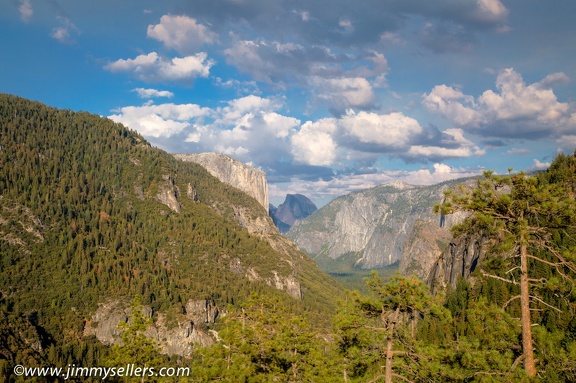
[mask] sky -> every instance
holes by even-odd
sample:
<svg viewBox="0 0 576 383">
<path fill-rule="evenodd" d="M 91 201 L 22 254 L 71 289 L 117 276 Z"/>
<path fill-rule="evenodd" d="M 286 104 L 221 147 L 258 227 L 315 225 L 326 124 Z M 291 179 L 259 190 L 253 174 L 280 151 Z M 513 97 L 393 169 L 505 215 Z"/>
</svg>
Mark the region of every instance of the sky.
<svg viewBox="0 0 576 383">
<path fill-rule="evenodd" d="M 220 152 L 266 171 L 272 204 L 279 205 L 287 193 L 305 194 L 320 207 L 339 195 L 397 180 L 415 184 L 431 184 L 492 170 L 498 172 L 544 170 L 558 153 L 572 154 L 576 147 L 576 1 L 561 0 L 155 0 L 0 0 L 0 92 L 37 100 L 53 107 L 95 113 L 123 124 L 143 135 L 151 144 L 171 153 Z"/>
</svg>

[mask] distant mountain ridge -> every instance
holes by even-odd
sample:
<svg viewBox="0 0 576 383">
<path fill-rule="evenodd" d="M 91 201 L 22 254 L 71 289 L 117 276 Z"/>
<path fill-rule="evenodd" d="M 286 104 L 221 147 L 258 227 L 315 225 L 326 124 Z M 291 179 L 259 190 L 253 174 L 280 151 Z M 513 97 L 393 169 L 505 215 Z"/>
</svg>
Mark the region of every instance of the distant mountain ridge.
<svg viewBox="0 0 576 383">
<path fill-rule="evenodd" d="M 270 214 L 275 224 L 279 229 L 281 233 L 286 233 L 291 227 L 300 223 L 304 219 L 309 216 L 317 210 L 316 205 L 307 197 L 301 194 L 287 194 L 284 202 L 277 207 L 277 208 L 271 205 Z"/>
<path fill-rule="evenodd" d="M 442 202 L 444 191 L 465 180 L 460 179 L 427 186 L 418 186 L 396 181 L 369 189 L 352 193 L 335 199 L 292 228 L 287 234 L 298 246 L 314 258 L 321 257 L 326 260 L 337 261 L 343 257 L 352 258 L 355 267 L 367 269 L 385 267 L 401 260 L 407 240 L 411 237 L 416 222 L 420 220 L 439 226 L 441 217 L 433 214 L 432 209 L 435 204 Z M 446 231 L 461 217 L 451 215 L 444 220 L 441 230 Z"/>
</svg>

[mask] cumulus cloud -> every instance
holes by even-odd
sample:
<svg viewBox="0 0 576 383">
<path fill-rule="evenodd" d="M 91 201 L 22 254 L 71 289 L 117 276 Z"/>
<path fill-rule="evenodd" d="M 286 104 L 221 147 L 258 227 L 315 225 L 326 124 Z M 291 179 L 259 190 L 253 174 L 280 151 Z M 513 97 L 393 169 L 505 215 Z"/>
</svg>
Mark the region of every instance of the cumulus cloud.
<svg viewBox="0 0 576 383">
<path fill-rule="evenodd" d="M 147 36 L 163 43 L 167 48 L 174 49 L 179 52 L 185 54 L 189 54 L 194 53 L 197 49 L 206 44 L 214 44 L 217 40 L 217 35 L 213 32 L 207 26 L 197 22 L 194 18 L 182 15 L 172 16 L 174 15 L 165 15 L 160 18 L 160 23 L 155 25 L 149 25 L 147 31 Z"/>
<path fill-rule="evenodd" d="M 188 151 L 216 151 L 234 156 L 245 162 L 254 162 L 262 165 L 269 165 L 277 161 L 289 161 L 290 155 L 288 141 L 300 125 L 300 120 L 277 112 L 281 105 L 277 100 L 258 97 L 253 95 L 232 100 L 218 108 L 204 108 L 194 104 L 167 104 L 135 106 L 124 107 L 116 111 L 110 118 L 140 132 L 154 144 L 159 145 L 168 150 L 179 149 L 186 145 Z M 178 137 L 178 142 L 170 143 L 167 137 Z"/>
<path fill-rule="evenodd" d="M 146 88 L 136 88 L 132 90 L 138 94 L 140 98 L 148 99 L 153 98 L 165 97 L 166 98 L 171 98 L 175 95 L 172 92 L 168 91 L 162 91 L 154 89 Z"/>
<path fill-rule="evenodd" d="M 300 163 L 317 166 L 329 166 L 335 163 L 337 159 L 337 145 L 333 138 L 337 128 L 332 119 L 323 119 L 315 122 L 307 121 L 301 128 L 291 139 L 291 152 L 296 163 Z"/>
<path fill-rule="evenodd" d="M 302 125 L 301 129 L 291 137 L 291 152 L 296 162 L 309 165 L 338 167 L 338 164 L 347 161 L 373 161 L 380 156 L 398 157 L 411 161 L 427 162 L 452 158 L 462 158 L 485 155 L 485 151 L 464 136 L 464 132 L 460 129 L 448 129 L 429 137 L 429 131 L 421 127 L 417 120 L 398 112 L 383 114 L 361 111 L 357 113 L 349 110 L 346 114 L 338 118 L 325 118 L 314 121 L 309 121 Z"/>
<path fill-rule="evenodd" d="M 367 144 L 379 146 L 379 150 L 388 149 L 395 150 L 407 148 L 410 144 L 414 137 L 421 134 L 423 130 L 419 123 L 414 119 L 397 112 L 386 114 L 380 114 L 362 111 L 358 113 L 349 110 L 346 115 L 339 119 L 337 123 L 341 126 L 345 139 L 348 143 L 350 138 L 358 144 Z"/>
<path fill-rule="evenodd" d="M 543 81 L 527 85 L 519 74 L 512 69 L 505 69 L 500 71 L 496 81 L 496 90 L 487 90 L 475 99 L 471 96 L 463 94 L 460 90 L 444 85 L 435 86 L 431 92 L 423 96 L 423 105 L 429 110 L 439 114 L 455 125 L 469 131 L 495 137 L 513 137 L 520 136 L 524 138 L 535 139 L 545 136 L 557 136 L 576 129 L 576 111 L 567 103 L 559 102 L 550 85 L 559 81 L 563 82 L 567 81 L 567 76 L 563 74 L 555 74 L 547 76 Z"/>
<path fill-rule="evenodd" d="M 201 107 L 195 104 L 170 104 L 135 106 L 129 106 L 121 108 L 114 114 L 108 117 L 116 122 L 121 123 L 139 132 L 144 136 L 156 138 L 163 137 L 169 137 L 179 133 L 191 125 L 191 121 L 207 116 L 209 113 L 209 109 Z"/>
<path fill-rule="evenodd" d="M 429 110 L 442 115 L 449 120 L 459 126 L 477 126 L 481 118 L 481 114 L 477 111 L 475 101 L 473 97 L 464 94 L 458 89 L 444 85 L 439 85 L 434 87 L 430 93 L 423 96 L 423 105 Z"/>
<path fill-rule="evenodd" d="M 146 82 L 162 82 L 181 81 L 188 82 L 198 77 L 205 77 L 209 76 L 210 68 L 214 65 L 214 61 L 207 59 L 207 54 L 203 52 L 194 55 L 183 57 L 177 57 L 170 59 L 166 59 L 160 56 L 156 52 L 152 52 L 146 55 L 140 55 L 133 59 L 120 59 L 114 62 L 108 64 L 103 68 L 112 72 L 129 72 L 137 78 Z"/>
</svg>

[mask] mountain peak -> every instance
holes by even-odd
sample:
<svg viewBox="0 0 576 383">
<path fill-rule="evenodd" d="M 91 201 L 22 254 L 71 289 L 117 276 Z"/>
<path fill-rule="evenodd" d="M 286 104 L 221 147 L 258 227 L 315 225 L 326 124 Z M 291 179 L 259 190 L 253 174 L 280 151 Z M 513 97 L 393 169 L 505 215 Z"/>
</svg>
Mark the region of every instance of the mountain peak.
<svg viewBox="0 0 576 383">
<path fill-rule="evenodd" d="M 286 232 L 293 226 L 297 224 L 302 220 L 309 216 L 317 210 L 316 205 L 307 197 L 301 194 L 287 194 L 284 202 L 270 213 L 275 223 L 279 228 L 282 233 Z"/>
</svg>

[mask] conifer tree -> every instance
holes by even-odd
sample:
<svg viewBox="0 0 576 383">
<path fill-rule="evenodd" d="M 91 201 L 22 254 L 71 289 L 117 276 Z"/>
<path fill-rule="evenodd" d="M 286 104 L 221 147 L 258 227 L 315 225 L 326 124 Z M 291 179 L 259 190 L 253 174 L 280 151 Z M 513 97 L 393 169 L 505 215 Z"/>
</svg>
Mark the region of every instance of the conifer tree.
<svg viewBox="0 0 576 383">
<path fill-rule="evenodd" d="M 520 298 L 523 360 L 524 368 L 529 377 L 533 377 L 537 373 L 532 336 L 531 305 L 551 306 L 533 293 L 535 287 L 547 281 L 531 277 L 531 265 L 541 265 L 551 268 L 555 275 L 573 284 L 569 274 L 576 271 L 574 253 L 569 249 L 560 247 L 552 239 L 555 234 L 572 228 L 576 217 L 576 203 L 560 184 L 542 184 L 537 178 L 521 173 L 514 175 L 498 176 L 491 172 L 485 172 L 484 178 L 480 179 L 473 190 L 464 187 L 446 192 L 447 200 L 442 206 L 436 206 L 435 211 L 448 214 L 458 211 L 468 212 L 470 215 L 464 222 L 453 229 L 455 233 L 470 231 L 483 232 L 492 239 L 492 245 L 488 256 L 503 259 L 512 264 L 512 269 L 505 270 L 504 277 L 483 272 L 485 276 L 498 279 L 519 286 L 519 294 L 511 299 Z"/>
<path fill-rule="evenodd" d="M 370 331 L 384 335 L 371 339 L 383 341 L 378 348 L 384 360 L 384 371 L 379 373 L 374 377 L 373 382 L 383 378 L 386 383 L 391 383 L 394 376 L 407 381 L 405 376 L 394 372 L 394 364 L 401 364 L 404 374 L 417 375 L 420 364 L 418 360 L 428 357 L 417 352 L 416 326 L 417 318 L 423 315 L 431 314 L 441 317 L 448 317 L 449 313 L 441 304 L 441 297 L 432 296 L 427 285 L 415 277 L 405 277 L 398 275 L 391 277 L 389 281 L 384 281 L 374 272 L 367 282 L 368 287 L 375 297 L 368 298 L 356 296 L 356 305 L 352 314 L 374 319 L 374 321 L 355 321 Z M 366 333 L 357 328 L 355 334 L 364 338 L 364 342 L 357 342 L 357 347 L 370 349 L 372 345 L 366 343 Z M 348 337 L 341 339 L 349 341 L 353 339 L 348 332 Z M 354 323 L 349 320 L 348 325 Z"/>
</svg>

